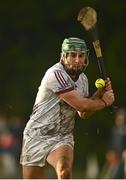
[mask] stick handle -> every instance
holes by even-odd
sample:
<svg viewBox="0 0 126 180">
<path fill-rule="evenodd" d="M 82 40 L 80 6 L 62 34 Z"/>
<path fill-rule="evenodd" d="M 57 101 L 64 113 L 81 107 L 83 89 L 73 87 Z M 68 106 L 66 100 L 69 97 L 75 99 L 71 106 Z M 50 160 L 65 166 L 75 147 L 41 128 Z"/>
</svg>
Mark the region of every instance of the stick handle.
<svg viewBox="0 0 126 180">
<path fill-rule="evenodd" d="M 98 63 L 98 65 L 101 77 L 105 80 L 106 80 L 108 76 L 106 70 L 103 58 L 101 49 L 100 42 L 99 40 L 95 40 L 93 43 L 94 48 L 96 55 Z"/>
<path fill-rule="evenodd" d="M 99 57 L 97 58 L 98 64 L 98 65 L 101 77 L 102 77 L 105 81 L 108 77 L 105 66 L 104 62 L 103 57 Z"/>
<path fill-rule="evenodd" d="M 99 57 L 98 59 L 97 57 L 99 69 L 101 76 L 105 81 L 108 77 L 105 66 L 104 62 L 103 57 Z M 114 105 L 112 105 L 109 107 L 110 113 L 116 112 L 114 111 L 116 110 Z"/>
<path fill-rule="evenodd" d="M 101 77 L 102 77 L 105 81 L 108 77 L 105 66 L 103 58 L 101 49 L 100 42 L 99 40 L 95 40 L 93 43 L 93 44 L 97 58 L 98 64 L 99 69 Z M 108 108 L 110 109 L 110 113 L 116 112 L 114 111 L 116 110 L 114 105 L 112 105 Z"/>
</svg>

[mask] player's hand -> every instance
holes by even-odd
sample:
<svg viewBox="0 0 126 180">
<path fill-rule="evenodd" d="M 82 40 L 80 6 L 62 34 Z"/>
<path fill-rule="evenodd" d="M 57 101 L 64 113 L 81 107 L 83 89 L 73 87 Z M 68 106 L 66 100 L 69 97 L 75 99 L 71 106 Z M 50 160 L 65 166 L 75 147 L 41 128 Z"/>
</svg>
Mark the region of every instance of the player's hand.
<svg viewBox="0 0 126 180">
<path fill-rule="evenodd" d="M 115 99 L 114 95 L 113 90 L 107 90 L 103 95 L 101 99 L 106 103 L 106 106 L 108 106 L 112 105 Z"/>
<path fill-rule="evenodd" d="M 112 84 L 110 78 L 107 78 L 107 80 L 105 80 L 105 87 L 101 89 L 99 89 L 93 94 L 91 98 L 94 99 L 102 98 L 103 94 L 107 91 L 112 90 Z"/>
<path fill-rule="evenodd" d="M 107 80 L 105 80 L 105 87 L 104 88 L 106 91 L 111 90 L 112 90 L 112 84 L 110 78 L 107 78 Z"/>
<path fill-rule="evenodd" d="M 92 96 L 91 99 L 99 99 L 100 97 L 100 100 L 105 92 L 105 89 L 103 87 L 102 89 L 98 89 Z"/>
</svg>

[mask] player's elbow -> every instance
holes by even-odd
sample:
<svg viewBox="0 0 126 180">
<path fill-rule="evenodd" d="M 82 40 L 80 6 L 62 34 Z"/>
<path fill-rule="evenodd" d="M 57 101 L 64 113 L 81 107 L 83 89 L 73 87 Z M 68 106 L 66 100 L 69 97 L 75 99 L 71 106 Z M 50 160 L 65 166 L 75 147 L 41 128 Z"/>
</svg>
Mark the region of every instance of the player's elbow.
<svg viewBox="0 0 126 180">
<path fill-rule="evenodd" d="M 82 113 L 87 111 L 87 110 L 86 106 L 80 103 L 79 103 L 73 108 L 77 109 L 75 110 L 78 111 Z"/>
<path fill-rule="evenodd" d="M 78 112 L 79 117 L 82 119 L 87 119 L 85 116 L 85 112 Z"/>
</svg>

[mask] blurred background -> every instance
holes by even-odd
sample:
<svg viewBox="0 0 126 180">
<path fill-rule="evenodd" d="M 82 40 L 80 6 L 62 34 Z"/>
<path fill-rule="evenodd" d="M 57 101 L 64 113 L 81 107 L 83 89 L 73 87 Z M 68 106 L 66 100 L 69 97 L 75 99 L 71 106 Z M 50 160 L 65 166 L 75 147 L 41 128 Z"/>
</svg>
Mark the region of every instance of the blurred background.
<svg viewBox="0 0 126 180">
<path fill-rule="evenodd" d="M 126 23 L 125 19 L 126 15 L 126 1 L 124 0 L 117 1 L 113 0 L 109 1 L 103 0 L 66 0 L 62 1 L 58 0 L 24 0 L 20 1 L 14 0 L 1 0 L 0 3 L 0 72 L 0 148 L 0 154 L 1 158 L 0 163 L 0 178 L 22 178 L 21 169 L 19 162 L 19 155 L 21 150 L 22 134 L 24 127 L 30 116 L 38 88 L 41 80 L 46 70 L 55 63 L 59 61 L 61 46 L 63 39 L 67 37 L 79 37 L 85 39 L 90 50 L 90 63 L 85 72 L 89 79 L 90 87 L 90 93 L 93 93 L 96 89 L 94 85 L 96 79 L 99 78 L 99 73 L 95 55 L 91 40 L 80 24 L 77 20 L 77 16 L 80 9 L 85 6 L 90 6 L 96 9 L 98 13 L 98 23 L 99 33 L 103 54 L 109 75 L 111 77 L 116 99 L 115 104 L 119 107 L 126 107 L 126 97 L 125 93 L 126 75 L 125 47 L 126 37 Z M 109 141 L 112 128 L 115 122 L 115 115 L 110 113 L 108 109 L 96 113 L 89 120 L 82 120 L 77 117 L 75 129 L 75 156 L 73 178 L 108 178 L 111 176 L 106 174 L 106 156 L 109 146 Z M 49 167 L 46 174 L 46 178 L 55 178 L 55 174 L 51 168 Z"/>
</svg>

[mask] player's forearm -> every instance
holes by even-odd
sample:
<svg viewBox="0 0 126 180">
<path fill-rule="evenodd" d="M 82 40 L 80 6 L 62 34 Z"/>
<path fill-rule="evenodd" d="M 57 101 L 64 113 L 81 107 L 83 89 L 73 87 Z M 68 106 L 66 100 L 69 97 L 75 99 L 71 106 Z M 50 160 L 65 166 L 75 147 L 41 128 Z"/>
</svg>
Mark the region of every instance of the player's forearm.
<svg viewBox="0 0 126 180">
<path fill-rule="evenodd" d="M 83 119 L 87 119 L 96 111 L 88 111 L 84 112 L 78 112 L 79 116 Z M 97 98 L 97 92 L 93 94 L 94 96 L 91 96 L 89 99 L 95 100 L 100 98 L 98 96 Z M 96 96 L 95 96 L 95 95 L 96 95 Z"/>
<path fill-rule="evenodd" d="M 98 110 L 100 110 L 104 108 L 105 108 L 105 104 L 101 99 L 97 99 L 93 100 L 88 98 L 84 98 L 80 101 L 82 102 L 79 102 L 78 107 L 76 107 L 79 111 L 80 112 L 94 112 Z"/>
<path fill-rule="evenodd" d="M 60 97 L 67 103 L 72 107 L 75 109 L 77 110 L 75 111 L 84 112 L 93 111 L 93 112 L 104 108 L 105 107 L 105 103 L 100 99 L 98 99 L 84 98 L 80 96 L 76 93 L 77 92 L 73 90 L 73 91 L 68 92 L 66 93 L 60 94 Z"/>
<path fill-rule="evenodd" d="M 105 91 L 105 89 L 98 89 L 91 97 L 91 99 L 98 99 L 102 97 Z"/>
</svg>

